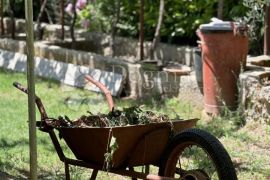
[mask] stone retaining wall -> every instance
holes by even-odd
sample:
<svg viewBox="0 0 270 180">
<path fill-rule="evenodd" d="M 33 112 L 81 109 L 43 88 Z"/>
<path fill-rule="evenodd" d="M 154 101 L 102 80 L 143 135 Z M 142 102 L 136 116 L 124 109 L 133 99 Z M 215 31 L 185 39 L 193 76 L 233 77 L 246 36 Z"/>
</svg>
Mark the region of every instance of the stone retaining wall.
<svg viewBox="0 0 270 180">
<path fill-rule="evenodd" d="M 166 63 L 178 63 L 189 66 L 193 66 L 193 61 L 194 47 L 184 46 L 178 46 L 160 43 L 157 48 L 155 56 L 159 59 Z M 133 62 L 139 56 L 138 54 L 139 50 L 139 44 L 138 40 L 133 39 L 129 38 L 117 37 L 115 39 L 115 46 L 117 47 L 116 56 L 122 56 L 128 60 L 129 57 Z M 93 45 L 97 47 L 99 52 L 106 55 L 106 50 L 109 45 L 110 36 L 101 33 L 89 32 L 81 29 L 77 29 L 75 35 L 76 39 L 83 39 L 86 41 L 90 41 Z M 42 23 L 41 28 L 42 26 L 44 34 L 43 39 L 51 42 L 59 40 L 61 36 L 61 25 L 54 25 Z M 25 33 L 25 19 L 17 19 L 15 25 L 16 23 L 16 33 Z M 11 25 L 10 18 L 4 18 L 4 26 L 6 30 L 5 33 L 7 34 L 11 33 L 10 29 Z M 149 58 L 149 51 L 151 43 L 146 41 L 144 45 L 144 50 L 145 58 Z M 65 38 L 70 39 L 69 27 L 65 25 Z"/>
<path fill-rule="evenodd" d="M 128 96 L 135 97 L 135 98 L 148 96 L 155 97 L 153 96 L 160 97 L 161 95 L 170 96 L 176 96 L 179 94 L 180 86 L 181 84 L 181 88 L 187 87 L 189 89 L 188 83 L 184 81 L 182 81 L 186 83 L 181 83 L 181 81 L 187 78 L 184 76 L 177 76 L 173 74 L 162 71 L 158 71 L 146 69 L 140 64 L 133 63 L 127 62 L 121 59 L 112 58 L 93 53 L 81 51 L 72 50 L 55 46 L 50 46 L 45 44 L 41 42 L 37 42 L 34 44 L 35 50 L 35 55 L 38 57 L 67 63 L 71 63 L 77 65 L 82 65 L 88 67 L 92 69 L 101 69 L 99 70 L 121 74 L 123 77 L 123 82 L 124 86 L 123 90 L 125 95 Z M 24 41 L 20 41 L 8 39 L 0 39 L 0 49 L 26 54 L 26 44 Z M 194 84 L 194 82 L 188 82 Z"/>
<path fill-rule="evenodd" d="M 245 117 L 246 121 L 257 121 L 270 124 L 270 68 L 253 68 L 250 70 L 246 71 L 240 75 L 240 86 L 241 94 L 240 92 L 241 98 L 241 102 Z"/>
<path fill-rule="evenodd" d="M 85 66 L 94 69 L 121 74 L 124 82 L 123 94 L 127 96 L 136 97 L 155 96 L 160 97 L 160 95 L 172 96 L 176 96 L 179 94 L 180 86 L 180 81 L 182 78 L 181 88 L 183 89 L 190 86 L 185 79 L 191 79 L 187 76 L 182 77 L 162 71 L 154 71 L 144 68 L 138 61 L 137 55 L 139 44 L 137 40 L 125 38 L 116 37 L 115 43 L 117 47 L 116 57 L 105 56 L 107 47 L 108 47 L 110 38 L 108 35 L 99 33 L 92 33 L 79 29 L 75 34 L 78 41 L 81 40 L 86 42 L 90 42 L 89 46 L 95 46 L 96 51 L 101 54 L 83 51 L 73 50 L 51 44 L 59 41 L 61 34 L 61 26 L 59 25 L 41 24 L 44 32 L 43 41 L 35 42 L 35 54 L 37 57 Z M 193 66 L 193 48 L 185 46 L 181 47 L 159 43 L 161 44 L 157 47 L 156 56 L 166 64 L 184 64 L 189 66 Z M 23 41 L 8 39 L 0 39 L 0 48 L 4 50 L 26 54 L 26 43 Z M 16 22 L 16 34 L 19 39 L 23 39 L 25 36 L 25 20 L 19 18 Z M 10 30 L 11 22 L 9 18 L 4 18 L 4 24 L 6 31 L 6 35 L 10 35 Z M 145 49 L 144 50 L 147 58 L 151 42 L 144 42 Z M 65 39 L 70 38 L 69 27 L 65 25 Z M 194 82 L 190 82 L 191 84 L 195 84 Z"/>
</svg>

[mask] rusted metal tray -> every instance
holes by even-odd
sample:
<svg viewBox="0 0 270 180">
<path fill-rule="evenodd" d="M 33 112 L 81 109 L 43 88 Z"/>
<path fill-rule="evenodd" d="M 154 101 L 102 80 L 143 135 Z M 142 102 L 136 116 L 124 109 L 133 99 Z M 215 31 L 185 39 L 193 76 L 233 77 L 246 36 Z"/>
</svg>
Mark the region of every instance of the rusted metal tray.
<svg viewBox="0 0 270 180">
<path fill-rule="evenodd" d="M 146 124 L 147 125 L 136 125 L 121 127 L 115 127 L 111 128 L 107 127 L 103 128 L 96 127 L 88 128 L 58 128 L 60 135 L 64 140 L 76 157 L 77 159 L 97 164 L 98 165 L 104 165 L 104 155 L 108 150 L 108 146 L 110 143 L 112 136 L 116 138 L 116 142 L 118 146 L 117 150 L 113 153 L 112 168 L 136 166 L 150 164 L 157 164 L 161 155 L 167 144 L 171 133 L 176 133 L 181 131 L 181 130 L 195 126 L 197 119 L 191 119 L 189 120 L 176 120 L 171 123 L 167 122 Z"/>
</svg>

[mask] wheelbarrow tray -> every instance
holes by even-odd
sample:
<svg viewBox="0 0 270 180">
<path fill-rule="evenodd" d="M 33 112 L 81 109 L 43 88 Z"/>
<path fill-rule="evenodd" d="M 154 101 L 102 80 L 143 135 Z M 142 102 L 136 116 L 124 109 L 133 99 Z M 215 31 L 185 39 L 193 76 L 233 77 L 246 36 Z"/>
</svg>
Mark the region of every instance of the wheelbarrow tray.
<svg viewBox="0 0 270 180">
<path fill-rule="evenodd" d="M 77 159 L 96 164 L 97 165 L 105 167 L 105 161 L 104 154 L 108 152 L 108 148 L 112 137 L 116 138 L 116 142 L 118 146 L 117 150 L 113 153 L 112 164 L 112 168 L 140 166 L 150 164 L 158 164 L 161 156 L 168 142 L 169 138 L 172 133 L 176 133 L 188 128 L 194 127 L 198 119 L 191 119 L 187 120 L 175 120 L 171 122 L 153 123 L 142 125 L 133 125 L 121 127 L 107 127 L 101 128 L 97 127 L 81 128 L 58 128 L 60 134 Z"/>
</svg>

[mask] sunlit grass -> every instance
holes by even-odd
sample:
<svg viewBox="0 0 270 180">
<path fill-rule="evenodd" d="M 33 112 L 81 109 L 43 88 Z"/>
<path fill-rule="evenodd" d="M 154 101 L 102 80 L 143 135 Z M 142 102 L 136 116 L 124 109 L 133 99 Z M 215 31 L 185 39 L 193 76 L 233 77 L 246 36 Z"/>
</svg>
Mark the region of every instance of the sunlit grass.
<svg viewBox="0 0 270 180">
<path fill-rule="evenodd" d="M 29 172 L 28 126 L 27 121 L 28 114 L 27 107 L 27 96 L 13 87 L 12 84 L 15 80 L 26 86 L 26 75 L 3 70 L 0 69 L 0 170 L 17 177 L 20 179 L 26 179 Z M 197 126 L 210 132 L 220 139 L 229 152 L 236 166 L 239 179 L 270 179 L 270 138 L 269 140 L 270 127 L 266 125 L 248 123 L 247 125 L 241 128 L 236 121 L 240 118 L 233 115 L 233 117 L 217 118 L 211 121 L 200 120 Z M 56 82 L 37 78 L 36 83 L 36 93 L 42 100 L 50 117 L 57 117 L 60 115 L 68 115 L 71 119 L 75 119 L 89 111 L 94 113 L 101 112 L 108 113 L 108 107 L 103 95 L 79 89 L 71 88 L 60 84 Z M 145 109 L 167 114 L 172 118 L 179 116 L 179 118 L 188 118 L 201 117 L 202 108 L 199 108 L 188 102 L 174 98 L 157 101 L 152 98 L 147 99 L 133 100 L 114 99 L 116 106 L 120 108 L 136 105 L 144 105 Z M 64 168 L 63 164 L 59 159 L 53 147 L 49 136 L 45 133 L 37 131 L 38 155 L 38 173 L 41 179 L 64 179 Z M 71 170 L 72 179 L 88 179 L 90 174 L 90 170 L 82 168 L 72 167 Z M 123 179 L 122 177 L 104 173 L 99 174 L 98 179 Z M 70 157 L 73 157 L 72 153 L 64 146 L 65 153 Z M 40 115 L 37 111 L 37 121 Z M 158 172 L 154 168 L 153 172 Z"/>
</svg>

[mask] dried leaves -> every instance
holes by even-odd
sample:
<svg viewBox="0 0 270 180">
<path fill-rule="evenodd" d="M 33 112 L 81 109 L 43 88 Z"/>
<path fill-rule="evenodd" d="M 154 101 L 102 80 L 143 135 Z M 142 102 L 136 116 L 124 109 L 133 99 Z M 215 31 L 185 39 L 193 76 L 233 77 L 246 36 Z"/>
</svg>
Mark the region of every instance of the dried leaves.
<svg viewBox="0 0 270 180">
<path fill-rule="evenodd" d="M 145 111 L 141 109 L 143 108 L 136 106 L 133 107 L 125 108 L 124 107 L 122 111 L 118 110 L 114 110 L 111 112 L 107 114 L 100 114 L 94 115 L 90 112 L 88 112 L 88 115 L 84 115 L 79 118 L 76 120 L 72 121 L 66 116 L 62 117 L 61 115 L 59 118 L 49 122 L 50 126 L 57 128 L 64 127 L 83 127 L 81 128 L 88 127 L 110 127 L 121 126 L 136 125 L 154 123 L 162 122 L 166 122 L 170 121 L 169 117 L 165 115 L 161 114 L 157 114 L 151 111 Z"/>
</svg>

